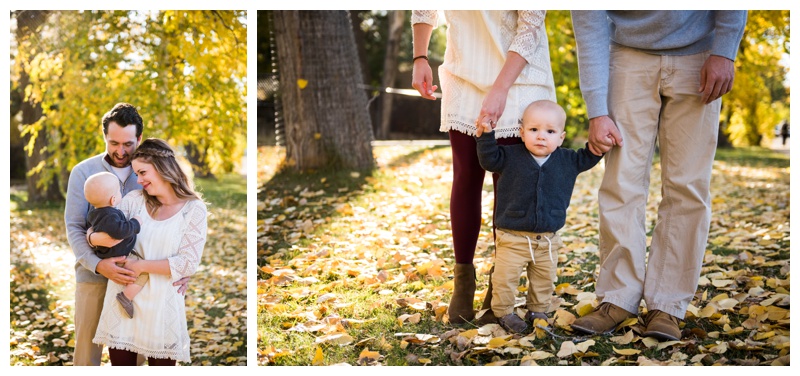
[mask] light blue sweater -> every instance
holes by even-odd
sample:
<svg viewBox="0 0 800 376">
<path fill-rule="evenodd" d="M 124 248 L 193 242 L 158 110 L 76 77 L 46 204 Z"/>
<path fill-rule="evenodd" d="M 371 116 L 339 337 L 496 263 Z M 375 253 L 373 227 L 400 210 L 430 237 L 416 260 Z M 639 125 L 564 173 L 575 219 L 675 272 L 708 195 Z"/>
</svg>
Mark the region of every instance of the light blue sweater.
<svg viewBox="0 0 800 376">
<path fill-rule="evenodd" d="M 88 244 L 85 237 L 88 226 L 87 221 L 87 216 L 91 206 L 85 198 L 84 193 L 84 185 L 87 178 L 92 175 L 99 172 L 113 172 L 111 165 L 105 160 L 106 152 L 79 162 L 70 173 L 67 191 L 65 209 L 65 221 L 68 241 L 76 258 L 75 271 L 77 282 L 103 282 L 108 279 L 96 272 L 96 267 L 100 259 Z M 131 191 L 142 188 L 137 181 L 137 176 L 132 172 L 124 181 L 120 181 L 121 190 L 124 196 Z"/>
<path fill-rule="evenodd" d="M 710 51 L 712 55 L 722 56 L 734 61 L 739 43 L 742 37 L 748 11 L 679 10 L 642 10 L 640 11 L 571 11 L 577 44 L 580 75 L 580 87 L 586 104 L 589 119 L 608 114 L 607 101 L 609 73 L 609 47 L 612 43 L 657 55 L 687 55 Z"/>
</svg>

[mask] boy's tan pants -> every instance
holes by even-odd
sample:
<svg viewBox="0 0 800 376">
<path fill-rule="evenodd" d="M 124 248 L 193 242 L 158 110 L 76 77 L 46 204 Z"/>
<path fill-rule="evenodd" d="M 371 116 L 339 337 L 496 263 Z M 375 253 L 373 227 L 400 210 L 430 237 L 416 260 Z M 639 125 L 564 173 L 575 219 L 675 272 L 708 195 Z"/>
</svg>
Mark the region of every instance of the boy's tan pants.
<svg viewBox="0 0 800 376">
<path fill-rule="evenodd" d="M 507 230 L 496 228 L 496 251 L 494 271 L 491 277 L 493 288 L 491 307 L 495 316 L 502 317 L 513 312 L 517 290 L 522 270 L 526 268 L 528 277 L 527 310 L 537 312 L 545 312 L 548 307 L 550 298 L 554 290 L 558 257 L 558 251 L 563 244 L 559 236 L 555 233 L 538 233 Z"/>
<path fill-rule="evenodd" d="M 706 245 L 711 216 L 710 181 L 718 134 L 720 99 L 707 104 L 701 102 L 700 71 L 710 53 L 681 56 L 658 56 L 615 45 L 610 50 L 609 111 L 624 140 L 624 147 L 613 147 L 605 156 L 605 173 L 599 192 L 600 241 L 599 248 L 601 267 L 596 286 L 597 298 L 603 302 L 610 302 L 632 313 L 637 313 L 641 298 L 645 300 L 648 310 L 660 310 L 682 319 L 696 291 Z M 645 214 L 650 182 L 650 171 L 657 138 L 660 151 L 662 196 L 647 258 L 647 224 Z"/>
</svg>

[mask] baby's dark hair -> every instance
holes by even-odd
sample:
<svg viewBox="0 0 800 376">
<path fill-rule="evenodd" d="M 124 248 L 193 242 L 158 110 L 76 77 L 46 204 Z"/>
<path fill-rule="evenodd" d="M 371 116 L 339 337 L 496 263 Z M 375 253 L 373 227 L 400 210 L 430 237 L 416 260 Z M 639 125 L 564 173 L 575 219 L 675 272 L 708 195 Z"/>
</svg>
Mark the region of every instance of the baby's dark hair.
<svg viewBox="0 0 800 376">
<path fill-rule="evenodd" d="M 108 112 L 104 115 L 102 119 L 103 133 L 107 136 L 109 123 L 113 121 L 120 127 L 125 127 L 129 125 L 136 125 L 136 137 L 139 138 L 143 131 L 143 120 L 134 106 L 128 103 L 118 103 Z"/>
</svg>

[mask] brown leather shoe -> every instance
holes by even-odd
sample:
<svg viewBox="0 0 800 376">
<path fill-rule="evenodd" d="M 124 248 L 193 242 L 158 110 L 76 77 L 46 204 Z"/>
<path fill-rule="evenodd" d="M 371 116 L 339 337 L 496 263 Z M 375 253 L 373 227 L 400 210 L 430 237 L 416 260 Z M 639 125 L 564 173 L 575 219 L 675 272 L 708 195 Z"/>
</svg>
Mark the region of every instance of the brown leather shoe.
<svg viewBox="0 0 800 376">
<path fill-rule="evenodd" d="M 571 325 L 572 328 L 586 333 L 593 334 L 607 333 L 613 331 L 615 327 L 627 319 L 635 317 L 635 315 L 611 303 L 606 302 L 601 304 L 591 313 L 577 319 Z"/>
<path fill-rule="evenodd" d="M 680 320 L 676 317 L 659 310 L 652 310 L 646 315 L 645 319 L 646 331 L 641 335 L 648 337 L 653 337 L 662 341 L 667 340 L 679 341 L 681 339 L 682 333 L 680 329 Z"/>
<path fill-rule="evenodd" d="M 475 269 L 473 263 L 463 264 L 456 263 L 454 267 L 454 289 L 448 310 L 449 322 L 453 324 L 462 324 L 473 320 L 475 315 L 473 308 L 474 295 L 476 286 L 475 279 Z"/>
<path fill-rule="evenodd" d="M 126 297 L 123 292 L 121 292 L 116 295 L 116 299 L 122 307 L 124 311 L 125 311 L 129 318 L 132 318 L 134 313 L 134 308 L 131 300 Z"/>
</svg>

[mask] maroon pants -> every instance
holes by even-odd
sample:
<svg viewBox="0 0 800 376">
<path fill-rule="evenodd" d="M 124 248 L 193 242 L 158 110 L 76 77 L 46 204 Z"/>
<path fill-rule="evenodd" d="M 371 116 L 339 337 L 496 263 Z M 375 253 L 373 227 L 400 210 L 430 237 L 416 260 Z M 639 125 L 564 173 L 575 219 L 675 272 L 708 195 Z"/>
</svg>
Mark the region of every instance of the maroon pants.
<svg viewBox="0 0 800 376">
<path fill-rule="evenodd" d="M 473 262 L 476 245 L 480 230 L 481 220 L 481 204 L 483 181 L 486 173 L 479 164 L 475 138 L 454 130 L 450 130 L 449 135 L 451 145 L 453 165 L 453 180 L 450 203 L 451 225 L 456 263 L 465 264 Z M 522 143 L 519 137 L 497 139 L 497 144 L 502 145 L 510 145 Z M 500 174 L 492 173 L 494 187 Z M 493 208 L 493 231 L 494 227 L 494 206 Z M 494 197 L 496 202 L 496 191 L 494 191 Z"/>
<path fill-rule="evenodd" d="M 109 348 L 109 356 L 112 366 L 137 366 L 137 353 L 125 350 L 113 349 Z M 148 366 L 175 366 L 177 360 L 169 359 L 147 358 Z"/>
</svg>

